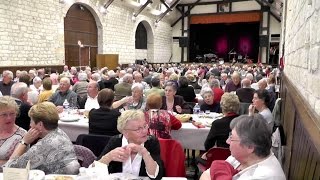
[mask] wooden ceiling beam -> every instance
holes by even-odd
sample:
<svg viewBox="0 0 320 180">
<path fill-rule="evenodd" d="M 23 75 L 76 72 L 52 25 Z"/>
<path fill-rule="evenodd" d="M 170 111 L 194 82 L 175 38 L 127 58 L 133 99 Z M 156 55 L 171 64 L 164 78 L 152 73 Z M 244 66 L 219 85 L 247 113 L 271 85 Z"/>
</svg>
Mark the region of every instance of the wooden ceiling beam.
<svg viewBox="0 0 320 180">
<path fill-rule="evenodd" d="M 199 4 L 201 0 L 197 0 L 196 2 L 192 4 L 190 8 L 185 12 L 182 12 L 182 14 L 172 25 L 171 23 L 171 27 L 175 26 L 181 19 L 189 15 L 191 11 L 195 6 Z"/>
<path fill-rule="evenodd" d="M 150 3 L 154 3 L 153 2 L 152 0 L 147 0 L 146 3 L 141 6 L 138 11 L 133 14 L 134 17 L 137 17 Z"/>
<path fill-rule="evenodd" d="M 175 7 L 181 0 L 176 0 L 171 6 L 170 4 L 170 8 L 167 8 L 167 10 L 161 14 L 157 20 L 155 22 L 157 23 L 161 21 L 165 15 Z"/>
<path fill-rule="evenodd" d="M 110 0 L 106 2 L 103 6 L 106 10 L 110 5 L 111 5 L 114 0 Z"/>
</svg>

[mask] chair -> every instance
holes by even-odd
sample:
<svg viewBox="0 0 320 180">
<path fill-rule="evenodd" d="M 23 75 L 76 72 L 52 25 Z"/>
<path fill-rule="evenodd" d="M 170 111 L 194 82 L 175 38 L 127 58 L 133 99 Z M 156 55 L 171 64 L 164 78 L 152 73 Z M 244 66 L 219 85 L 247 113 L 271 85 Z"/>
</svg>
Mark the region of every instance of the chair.
<svg viewBox="0 0 320 180">
<path fill-rule="evenodd" d="M 81 134 L 77 137 L 76 142 L 76 144 L 79 145 L 81 145 L 88 148 L 93 152 L 95 156 L 99 157 L 101 153 L 105 147 L 108 143 L 109 139 L 113 136 L 102 135 L 88 134 Z"/>
<path fill-rule="evenodd" d="M 239 114 L 238 112 L 239 115 L 248 114 L 248 109 L 251 103 L 240 103 Z"/>
<path fill-rule="evenodd" d="M 207 151 L 206 155 L 207 161 L 206 159 L 204 163 L 198 163 L 197 165 L 200 171 L 203 172 L 209 168 L 210 168 L 211 164 L 214 160 L 224 160 L 228 158 L 231 154 L 229 149 L 228 148 L 216 147 L 212 147 Z"/>
<path fill-rule="evenodd" d="M 85 167 L 88 168 L 90 164 L 92 164 L 96 158 L 96 157 L 93 152 L 89 149 L 83 146 L 79 145 L 74 145 L 74 149 L 79 162 L 81 166 L 81 167 Z"/>
<path fill-rule="evenodd" d="M 170 177 L 185 177 L 186 175 L 185 164 L 184 166 L 185 160 L 185 155 L 183 149 L 181 145 L 178 141 L 171 139 L 166 139 L 158 138 L 160 143 L 160 147 L 161 157 L 164 163 L 165 172 L 165 176 Z"/>
</svg>

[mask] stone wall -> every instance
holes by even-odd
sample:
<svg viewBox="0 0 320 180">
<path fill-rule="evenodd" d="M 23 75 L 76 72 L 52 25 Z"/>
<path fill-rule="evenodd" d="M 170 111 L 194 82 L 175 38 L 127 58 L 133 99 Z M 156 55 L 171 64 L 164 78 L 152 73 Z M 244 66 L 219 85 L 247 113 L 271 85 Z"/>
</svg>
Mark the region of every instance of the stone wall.
<svg viewBox="0 0 320 180">
<path fill-rule="evenodd" d="M 154 24 L 156 17 L 148 13 L 141 13 L 134 21 L 131 16 L 135 10 L 125 6 L 119 1 L 115 1 L 108 9 L 106 15 L 99 11 L 100 5 L 98 0 L 78 0 L 74 1 L 70 0 L 60 4 L 58 0 L 40 0 L 36 1 L 28 0 L 22 1 L 3 1 L 0 5 L 0 66 L 47 65 L 64 65 L 64 18 L 68 10 L 73 3 L 80 3 L 90 10 L 96 20 L 98 28 L 98 53 L 103 54 L 119 54 L 119 63 L 133 63 L 136 58 L 135 43 L 135 33 L 137 25 L 142 21 L 149 26 L 147 27 L 148 35 L 148 62 L 167 62 L 171 56 L 172 48 L 172 29 L 169 23 L 162 21 L 156 27 Z"/>
<path fill-rule="evenodd" d="M 320 74 L 319 70 L 320 52 L 320 1 L 316 0 L 301 0 L 299 1 L 287 1 L 284 8 L 285 12 L 284 16 L 287 18 L 282 21 L 284 27 L 282 33 L 285 33 L 282 39 L 282 43 L 285 43 L 284 55 L 285 59 L 285 65 L 284 72 L 300 91 L 303 96 L 309 103 L 318 115 L 320 115 Z"/>
</svg>

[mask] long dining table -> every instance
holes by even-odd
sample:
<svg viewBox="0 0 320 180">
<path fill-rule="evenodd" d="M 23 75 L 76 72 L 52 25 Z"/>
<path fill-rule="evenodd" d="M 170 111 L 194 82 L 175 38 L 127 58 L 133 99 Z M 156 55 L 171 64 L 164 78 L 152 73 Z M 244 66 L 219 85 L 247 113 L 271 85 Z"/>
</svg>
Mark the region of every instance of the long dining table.
<svg viewBox="0 0 320 180">
<path fill-rule="evenodd" d="M 207 127 L 199 128 L 195 126 L 190 122 L 185 122 L 187 123 L 182 123 L 182 127 L 178 130 L 172 130 L 171 133 L 172 138 L 180 142 L 182 146 L 186 149 L 199 150 L 205 150 L 204 145 L 204 143 L 208 134 L 210 130 L 210 127 Z M 59 128 L 61 128 L 69 137 L 72 142 L 75 142 L 79 134 L 88 134 L 89 132 L 89 120 L 83 116 L 80 116 L 80 119 L 75 121 L 59 121 Z"/>
</svg>

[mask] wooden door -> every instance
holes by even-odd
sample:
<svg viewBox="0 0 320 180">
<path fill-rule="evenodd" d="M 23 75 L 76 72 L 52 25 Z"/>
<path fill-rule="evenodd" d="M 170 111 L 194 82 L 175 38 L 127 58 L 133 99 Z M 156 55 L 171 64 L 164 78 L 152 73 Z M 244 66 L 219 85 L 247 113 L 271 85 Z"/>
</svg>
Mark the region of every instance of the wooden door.
<svg viewBox="0 0 320 180">
<path fill-rule="evenodd" d="M 89 66 L 90 64 L 90 60 L 89 62 L 90 58 L 90 47 L 84 47 L 80 48 L 80 62 L 79 66 Z"/>
<path fill-rule="evenodd" d="M 94 18 L 90 11 L 83 5 L 77 3 L 72 5 L 68 11 L 66 16 L 64 20 L 64 24 L 65 30 L 64 29 L 65 41 L 65 64 L 69 66 L 88 66 L 95 67 L 96 63 L 96 58 L 98 43 L 97 26 Z M 81 48 L 78 42 L 79 40 L 81 43 Z"/>
</svg>

